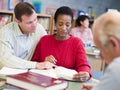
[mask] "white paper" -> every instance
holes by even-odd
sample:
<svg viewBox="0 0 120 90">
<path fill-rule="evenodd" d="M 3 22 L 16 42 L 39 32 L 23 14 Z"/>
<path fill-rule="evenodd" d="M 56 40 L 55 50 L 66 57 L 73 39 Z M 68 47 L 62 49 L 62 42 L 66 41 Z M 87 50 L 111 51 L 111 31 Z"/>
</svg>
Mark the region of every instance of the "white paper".
<svg viewBox="0 0 120 90">
<path fill-rule="evenodd" d="M 62 78 L 68 80 L 73 80 L 73 75 L 78 73 L 77 72 L 77 71 L 70 69 L 69 69 L 62 67 L 58 67 L 56 68 L 55 69 L 55 73 L 56 73 L 58 78 Z"/>
<path fill-rule="evenodd" d="M 0 74 L 7 75 L 18 74 L 22 73 L 27 72 L 27 69 L 16 69 L 7 67 L 3 67 L 0 71 Z"/>
<path fill-rule="evenodd" d="M 54 70 L 55 69 L 42 70 L 35 69 L 31 69 L 30 72 L 32 72 L 44 75 L 49 76 L 54 78 L 58 78 L 56 75 L 56 74 Z"/>
</svg>

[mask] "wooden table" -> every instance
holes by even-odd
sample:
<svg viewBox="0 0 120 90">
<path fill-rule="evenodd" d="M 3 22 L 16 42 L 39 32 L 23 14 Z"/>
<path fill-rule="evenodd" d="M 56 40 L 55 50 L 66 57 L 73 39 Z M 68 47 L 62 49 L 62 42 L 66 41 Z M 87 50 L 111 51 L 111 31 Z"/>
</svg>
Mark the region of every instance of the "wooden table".
<svg viewBox="0 0 120 90">
<path fill-rule="evenodd" d="M 99 53 L 100 53 L 99 50 L 94 49 L 96 48 L 88 47 L 90 48 L 85 48 L 88 60 L 91 66 L 92 70 L 98 70 L 103 71 L 105 66 L 105 62 L 101 59 Z"/>
</svg>

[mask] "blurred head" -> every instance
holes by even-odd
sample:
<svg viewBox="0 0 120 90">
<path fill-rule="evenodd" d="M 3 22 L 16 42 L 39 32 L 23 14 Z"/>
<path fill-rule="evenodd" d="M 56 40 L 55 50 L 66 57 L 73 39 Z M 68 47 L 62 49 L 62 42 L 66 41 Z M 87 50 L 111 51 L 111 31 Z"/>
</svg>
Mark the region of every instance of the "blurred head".
<svg viewBox="0 0 120 90">
<path fill-rule="evenodd" d="M 96 19 L 93 25 L 93 29 L 92 27 L 93 30 L 94 42 L 97 48 L 99 48 L 101 53 L 101 57 L 104 59 L 107 64 L 111 63 L 113 59 L 120 56 L 120 12 L 110 11 L 112 12 L 108 12 L 102 15 Z"/>
<path fill-rule="evenodd" d="M 76 22 L 76 26 L 82 26 L 86 28 L 90 27 L 89 26 L 89 16 L 85 15 L 81 15 L 77 18 Z"/>
<path fill-rule="evenodd" d="M 36 30 L 37 20 L 37 15 L 33 6 L 30 4 L 26 2 L 21 2 L 16 5 L 14 10 L 16 21 L 20 27 L 21 31 L 25 34 L 27 34 L 35 31 Z"/>
<path fill-rule="evenodd" d="M 70 8 L 66 6 L 61 6 L 63 7 L 58 8 L 55 13 L 54 19 L 55 23 L 55 27 L 57 31 L 57 34 L 56 35 L 62 39 L 64 39 L 69 36 L 71 25 L 71 24 L 73 20 L 73 14 L 71 8 Z"/>
</svg>

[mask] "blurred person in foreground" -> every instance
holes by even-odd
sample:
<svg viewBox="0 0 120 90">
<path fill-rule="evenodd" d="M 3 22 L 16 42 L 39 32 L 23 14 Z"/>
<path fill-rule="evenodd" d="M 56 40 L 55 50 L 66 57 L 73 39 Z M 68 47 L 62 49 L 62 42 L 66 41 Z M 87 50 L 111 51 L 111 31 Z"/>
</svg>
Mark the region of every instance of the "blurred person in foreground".
<svg viewBox="0 0 120 90">
<path fill-rule="evenodd" d="M 55 13 L 54 17 L 56 32 L 57 30 L 56 34 L 51 35 L 47 35 L 43 37 L 42 37 L 37 46 L 34 54 L 32 60 L 35 61 L 41 62 L 48 61 L 53 63 L 58 66 L 62 66 L 67 68 L 76 70 L 78 73 L 74 75 L 74 79 L 78 80 L 79 81 L 86 81 L 90 79 L 91 75 L 91 70 L 87 60 L 86 55 L 84 48 L 84 46 L 82 42 L 79 38 L 73 37 L 75 36 L 70 35 L 70 32 L 71 24 L 73 20 L 73 14 L 71 8 L 70 8 L 66 6 L 61 6 L 63 7 L 58 8 L 56 12 Z"/>
<path fill-rule="evenodd" d="M 4 66 L 13 68 L 26 69 L 36 68 L 37 69 L 52 68 L 53 64 L 49 62 L 45 62 L 41 63 L 30 61 L 33 53 L 36 46 L 36 45 L 41 37 L 47 34 L 44 28 L 38 23 L 37 22 L 37 15 L 33 6 L 30 4 L 26 2 L 21 2 L 16 5 L 14 11 L 15 17 L 15 21 L 8 24 L 4 26 L 0 29 L 0 68 L 4 67 Z"/>
<path fill-rule="evenodd" d="M 110 11 L 112 12 L 108 12 L 102 15 L 96 19 L 93 25 L 93 32 L 94 42 L 96 46 L 100 51 L 100 54 L 102 58 L 108 65 L 106 68 L 103 76 L 99 83 L 95 86 L 92 84 L 83 84 L 82 89 L 83 90 L 120 90 L 120 82 L 119 78 L 120 74 L 120 12 L 114 11 Z"/>
</svg>

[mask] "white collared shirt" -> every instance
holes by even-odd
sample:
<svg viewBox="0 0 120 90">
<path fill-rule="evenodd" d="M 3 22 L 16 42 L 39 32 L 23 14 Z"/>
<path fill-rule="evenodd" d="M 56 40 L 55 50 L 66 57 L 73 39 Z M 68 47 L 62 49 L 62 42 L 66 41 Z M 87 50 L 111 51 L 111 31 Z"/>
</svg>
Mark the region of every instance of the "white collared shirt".
<svg viewBox="0 0 120 90">
<path fill-rule="evenodd" d="M 36 62 L 34 62 L 30 61 L 31 58 L 35 49 L 36 45 L 37 44 L 39 40 L 42 36 L 47 34 L 44 28 L 39 24 L 37 24 L 37 27 L 35 33 L 31 33 L 27 36 L 21 32 L 21 29 L 20 31 L 18 24 L 16 22 L 12 22 L 8 24 L 2 28 L 1 27 L 0 34 L 0 67 L 5 66 L 15 68 L 35 68 L 36 66 Z"/>
</svg>

